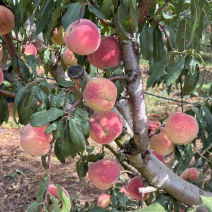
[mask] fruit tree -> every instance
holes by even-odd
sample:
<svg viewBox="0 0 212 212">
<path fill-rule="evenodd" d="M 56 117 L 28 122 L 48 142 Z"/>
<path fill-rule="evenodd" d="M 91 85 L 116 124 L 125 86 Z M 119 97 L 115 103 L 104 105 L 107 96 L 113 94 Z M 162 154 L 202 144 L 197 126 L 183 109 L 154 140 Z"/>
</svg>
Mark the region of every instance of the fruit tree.
<svg viewBox="0 0 212 212">
<path fill-rule="evenodd" d="M 41 157 L 41 161 L 47 172 L 38 189 L 37 200 L 29 205 L 27 211 L 100 211 L 188 211 L 212 211 L 212 180 L 211 176 L 212 162 L 212 83 L 205 85 L 205 75 L 209 72 L 202 52 L 208 53 L 206 48 L 211 48 L 212 42 L 211 28 L 212 24 L 212 1 L 204 0 L 67 0 L 56 1 L 52 0 L 0 0 L 0 125 L 8 121 L 9 115 L 13 117 L 16 124 L 24 125 L 23 131 L 20 137 L 20 145 L 24 151 L 34 157 Z M 92 185 L 102 191 L 95 206 L 88 206 L 80 209 L 75 207 L 74 200 L 64 188 L 51 182 L 51 157 L 53 153 L 61 163 L 65 163 L 67 157 L 78 158 L 76 169 L 79 179 L 87 177 Z M 146 95 L 161 97 L 156 91 L 159 86 L 169 97 L 163 99 L 178 102 L 179 107 L 168 113 L 156 123 L 147 118 Z M 139 63 L 144 59 L 149 66 L 148 74 L 144 74 Z M 105 155 L 105 147 L 115 156 L 111 157 Z M 165 163 L 166 159 L 173 160 L 172 165 L 168 167 Z M 92 146 L 101 146 L 101 151 L 97 153 Z M 38 74 L 42 66 L 45 73 Z M 127 172 L 127 178 L 123 177 L 122 172 Z M 171 97 L 174 91 L 176 95 Z M 153 103 L 156 109 L 157 104 Z"/>
</svg>

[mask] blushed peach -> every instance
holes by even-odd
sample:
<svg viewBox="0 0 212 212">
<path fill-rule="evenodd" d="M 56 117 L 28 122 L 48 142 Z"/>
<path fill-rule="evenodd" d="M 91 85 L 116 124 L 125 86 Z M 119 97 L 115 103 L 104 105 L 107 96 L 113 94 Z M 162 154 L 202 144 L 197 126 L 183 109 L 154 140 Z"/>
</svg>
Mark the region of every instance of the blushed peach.
<svg viewBox="0 0 212 212">
<path fill-rule="evenodd" d="M 80 21 L 78 24 L 78 20 L 69 25 L 66 31 L 64 36 L 64 40 L 68 48 L 75 53 L 81 55 L 86 55 L 91 54 L 97 50 L 100 44 L 101 38 L 100 33 L 97 27 L 92 21 L 85 19 L 80 19 Z"/>
<path fill-rule="evenodd" d="M 108 193 L 104 193 L 100 195 L 97 200 L 97 206 L 102 208 L 106 208 L 111 202 L 111 195 L 107 194 Z"/>
<path fill-rule="evenodd" d="M 90 130 L 89 134 L 92 139 L 96 142 L 100 144 L 107 144 L 111 142 L 119 136 L 122 131 L 122 123 L 121 119 L 117 113 L 113 111 L 109 111 L 107 112 L 103 112 L 95 113 L 90 119 Z"/>
<path fill-rule="evenodd" d="M 50 150 L 51 149 L 51 145 L 50 144 L 53 137 L 52 133 L 48 134 L 45 133 L 45 131 L 47 127 L 47 125 L 46 125 L 39 127 L 34 127 L 29 124 L 28 124 L 24 127 L 23 132 L 20 138 L 20 143 L 22 148 L 29 154 L 33 156 L 43 156 L 47 154 Z"/>
<path fill-rule="evenodd" d="M 83 93 L 83 97 L 87 105 L 92 109 L 99 112 L 103 112 L 111 110 L 115 103 L 117 96 L 117 89 L 113 82 L 110 81 L 110 80 L 103 78 L 99 78 L 91 80 L 87 83 Z"/>
<path fill-rule="evenodd" d="M 4 75 L 2 69 L 0 67 L 0 87 L 4 79 Z"/>
<path fill-rule="evenodd" d="M 198 124 L 195 118 L 194 117 L 181 112 L 178 112 L 171 114 L 168 118 L 165 125 L 165 132 L 168 138 L 173 144 L 182 145 L 186 144 L 192 141 L 197 136 L 199 129 Z"/>
<path fill-rule="evenodd" d="M 131 196 L 136 199 L 141 201 L 142 197 L 142 194 L 138 192 L 140 191 L 138 189 L 143 187 L 143 182 L 141 177 L 137 176 L 135 177 L 133 177 L 128 183 L 127 190 L 130 196 Z M 145 201 L 147 198 L 149 194 L 150 193 L 145 193 L 147 194 L 144 194 L 143 200 Z"/>
<path fill-rule="evenodd" d="M 11 10 L 4 6 L 0 5 L 0 35 L 4 35 L 10 32 L 13 28 L 15 24 L 15 19 L 14 15 Z"/>
<path fill-rule="evenodd" d="M 77 64 L 77 60 L 75 56 L 71 50 L 68 49 L 67 48 L 63 54 L 63 59 L 64 63 L 68 66 L 72 66 Z"/>
<path fill-rule="evenodd" d="M 106 37 L 102 37 L 100 45 L 98 49 L 93 53 L 88 55 L 88 59 L 91 64 L 97 68 L 101 69 L 105 69 L 119 65 L 120 61 L 121 52 L 118 39 L 116 37 L 104 36 Z"/>
<path fill-rule="evenodd" d="M 200 172 L 197 168 L 187 168 L 180 176 L 185 180 L 199 180 L 199 176 Z"/>
<path fill-rule="evenodd" d="M 28 42 L 27 41 L 24 53 L 26 55 L 35 55 L 36 57 L 37 53 L 37 49 L 36 48 L 32 43 Z"/>
<path fill-rule="evenodd" d="M 154 135 L 150 137 L 150 145 L 151 149 L 155 151 L 157 154 L 162 155 L 167 155 L 171 153 L 172 151 L 173 153 L 174 148 L 174 144 L 168 139 L 165 133 L 165 130 L 163 129 L 162 128 L 158 134 L 154 134 Z"/>
<path fill-rule="evenodd" d="M 96 162 L 91 165 L 90 166 L 88 170 L 88 176 L 90 180 L 91 183 L 97 188 L 103 190 L 111 188 L 119 179 L 120 173 L 120 166 L 118 162 L 116 160 L 112 159 L 105 158 Z"/>
<path fill-rule="evenodd" d="M 58 190 L 56 186 L 54 185 L 49 185 L 47 192 L 52 195 L 56 198 L 58 199 Z M 67 190 L 62 187 L 63 190 L 68 198 L 69 198 L 69 194 L 68 194 Z"/>
<path fill-rule="evenodd" d="M 152 150 L 151 152 L 163 163 L 164 163 L 165 157 L 162 155 L 158 154 L 154 151 Z"/>
</svg>

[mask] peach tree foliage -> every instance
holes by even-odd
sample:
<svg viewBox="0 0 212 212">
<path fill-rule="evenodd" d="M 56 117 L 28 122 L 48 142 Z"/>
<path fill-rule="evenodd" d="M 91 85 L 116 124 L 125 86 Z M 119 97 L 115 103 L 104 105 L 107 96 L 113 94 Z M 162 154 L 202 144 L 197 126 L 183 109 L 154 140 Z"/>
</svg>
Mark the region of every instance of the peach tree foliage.
<svg viewBox="0 0 212 212">
<path fill-rule="evenodd" d="M 134 122 L 133 132 L 136 142 L 142 137 L 147 141 L 147 122 L 138 123 L 135 112 L 146 114 L 145 106 L 139 110 L 134 107 L 138 97 L 134 98 L 133 94 L 135 87 L 142 88 L 142 83 L 136 84 L 142 77 L 135 73 L 140 58 L 147 60 L 150 66 L 149 75 L 147 81 L 147 88 L 163 85 L 169 94 L 173 89 L 178 89 L 181 94 L 191 96 L 192 92 L 198 91 L 199 87 L 204 85 L 204 75 L 207 70 L 205 63 L 200 54 L 200 50 L 206 45 L 211 45 L 212 37 L 207 32 L 207 26 L 212 22 L 212 2 L 207 0 L 178 0 L 174 1 L 162 0 L 149 1 L 143 0 L 92 0 L 86 1 L 22 0 L 18 1 L 10 0 L 0 2 L 9 5 L 15 16 L 14 34 L 17 38 L 13 41 L 15 50 L 10 46 L 6 36 L 0 36 L 5 52 L 8 56 L 7 68 L 4 68 L 5 80 L 11 82 L 1 86 L 0 95 L 0 123 L 7 122 L 9 118 L 6 90 L 15 94 L 14 105 L 14 115 L 18 109 L 19 119 L 14 116 L 14 120 L 18 124 L 37 126 L 49 125 L 46 130 L 47 133 L 52 133 L 55 140 L 53 147 L 55 154 L 61 163 L 65 163 L 67 157 L 81 156 L 76 163 L 76 170 L 80 180 L 87 175 L 89 164 L 104 158 L 104 147 L 100 153 L 93 152 L 95 148 L 88 146 L 89 128 L 89 118 L 92 112 L 86 108 L 81 99 L 86 82 L 81 82 L 79 90 L 75 88 L 76 80 L 66 81 L 64 73 L 68 67 L 63 62 L 62 55 L 67 46 L 53 45 L 51 41 L 54 29 L 62 25 L 65 30 L 73 22 L 81 18 L 88 19 L 95 23 L 101 31 L 101 35 L 117 35 L 122 48 L 122 61 L 118 67 L 106 69 L 103 73 L 103 77 L 108 78 L 122 76 L 134 77 L 135 82 L 118 79 L 114 81 L 118 92 L 117 102 L 125 95 L 131 98 L 130 105 Z M 191 106 L 183 107 L 186 113 L 196 117 L 199 125 L 198 137 L 201 141 L 202 147 L 195 154 L 191 146 L 196 145 L 196 139 L 189 144 L 176 146 L 174 151 L 175 155 L 173 170 L 177 175 L 181 175 L 187 168 L 193 156 L 195 157 L 195 167 L 202 171 L 203 175 L 207 170 L 212 168 L 211 155 L 212 149 L 211 145 L 212 135 L 212 104 L 211 99 L 212 89 L 210 89 L 200 102 Z M 192 206 L 192 202 L 184 202 L 173 195 L 176 190 L 171 191 L 166 186 L 165 191 L 155 192 L 156 201 L 151 194 L 147 200 L 150 210 L 165 211 L 179 211 L 179 207 Z M 111 211 L 136 210 L 141 211 L 139 202 L 128 199 L 124 194 L 119 192 L 121 184 L 117 184 L 114 188 L 109 189 L 108 193 L 112 196 Z M 53 211 L 69 211 L 70 201 L 75 202 L 72 206 L 71 211 L 80 211 L 76 202 L 75 197 L 67 198 L 61 187 L 57 184 L 59 200 L 62 200 L 63 208 L 59 208 L 58 199 L 53 198 Z M 48 174 L 41 182 L 37 192 L 37 200 L 28 207 L 27 211 L 41 210 L 45 195 L 48 182 Z M 83 67 L 90 77 L 96 77 L 100 71 L 89 63 L 87 56 L 75 55 L 79 64 Z M 146 180 L 150 179 L 145 174 L 150 172 L 147 165 L 144 173 L 141 168 L 136 166 L 134 162 L 134 156 L 127 156 L 123 154 L 117 154 L 118 150 L 114 150 L 107 146 L 116 156 L 120 163 L 128 161 L 145 176 Z M 31 55 L 23 57 L 22 44 L 28 41 L 32 41 L 38 50 L 38 56 Z M 50 84 L 45 78 L 38 77 L 36 71 L 39 65 L 43 65 L 46 76 L 50 72 L 56 81 Z M 212 193 L 211 180 L 207 183 L 200 181 L 189 181 L 194 185 Z M 115 140 L 120 149 L 129 139 L 124 132 Z M 205 205 L 210 211 L 212 207 L 211 203 L 207 197 L 201 197 L 195 205 Z M 85 205 L 83 211 L 106 211 L 106 209 Z M 135 133 L 139 123 L 145 130 L 140 136 Z M 41 156 L 44 167 L 48 168 L 46 161 L 47 156 Z M 144 141 L 141 150 L 142 154 L 147 146 Z M 137 147 L 133 148 L 129 142 L 129 146 L 135 154 Z M 200 66 L 203 66 L 203 72 L 200 72 Z M 16 69 L 20 73 L 18 78 Z M 76 107 L 71 107 L 77 102 Z M 154 187 L 153 181 L 149 180 Z M 130 58 L 127 52 L 131 53 Z M 159 171 L 156 175 L 160 176 Z"/>
</svg>

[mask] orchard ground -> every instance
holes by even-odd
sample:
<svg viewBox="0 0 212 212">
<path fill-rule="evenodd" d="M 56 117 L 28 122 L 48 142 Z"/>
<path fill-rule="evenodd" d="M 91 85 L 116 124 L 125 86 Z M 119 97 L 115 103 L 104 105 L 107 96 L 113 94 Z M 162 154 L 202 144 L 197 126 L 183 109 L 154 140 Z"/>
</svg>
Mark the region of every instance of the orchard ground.
<svg viewBox="0 0 212 212">
<path fill-rule="evenodd" d="M 36 200 L 36 192 L 39 184 L 45 174 L 45 170 L 41 163 L 40 157 L 34 158 L 24 152 L 20 146 L 19 138 L 22 131 L 23 126 L 17 126 L 14 122 L 12 118 L 10 118 L 9 122 L 0 126 L 0 211 L 14 212 L 22 212 L 27 208 L 29 204 Z M 80 204 L 80 208 L 87 203 L 91 206 L 96 204 L 97 197 L 104 191 L 97 189 L 90 183 L 88 183 L 88 177 L 85 177 L 79 184 L 79 180 L 75 171 L 75 164 L 78 158 L 71 159 L 71 158 L 66 159 L 66 164 L 61 164 L 53 154 L 52 161 L 52 165 L 51 182 L 55 184 L 59 184 L 65 188 L 73 199 L 77 199 L 76 206 Z M 177 103 L 146 95 L 148 118 L 156 122 L 167 117 L 162 115 L 165 111 L 169 113 L 176 111 L 180 111 L 180 105 Z M 201 94 L 205 94 L 210 87 L 212 76 L 212 64 L 208 64 L 207 69 L 205 86 L 200 90 Z M 153 89 L 149 89 L 147 92 L 161 96 L 168 97 L 167 93 L 162 86 Z M 180 90 L 176 90 L 169 95 L 169 98 L 180 100 Z M 199 100 L 198 94 L 194 92 L 192 97 L 189 98 L 185 96 L 185 101 L 194 102 Z M 144 77 L 144 82 L 145 84 L 149 68 L 144 62 L 142 66 Z M 94 146 L 97 153 L 101 150 L 101 145 L 95 143 L 91 141 L 89 146 Z M 172 167 L 173 156 L 165 159 L 166 166 Z M 107 157 L 114 158 L 114 156 L 105 148 Z M 197 145 L 196 149 L 200 148 L 200 145 Z"/>
</svg>

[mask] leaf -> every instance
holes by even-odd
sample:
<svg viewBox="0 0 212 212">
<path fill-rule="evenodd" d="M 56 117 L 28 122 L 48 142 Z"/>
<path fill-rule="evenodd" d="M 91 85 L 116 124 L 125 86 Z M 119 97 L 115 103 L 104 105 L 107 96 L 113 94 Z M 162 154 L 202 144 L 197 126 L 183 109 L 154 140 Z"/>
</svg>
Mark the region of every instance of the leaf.
<svg viewBox="0 0 212 212">
<path fill-rule="evenodd" d="M 79 159 L 76 163 L 76 168 L 77 174 L 80 180 L 84 177 L 85 177 L 88 171 L 88 162 L 85 161 L 83 157 Z"/>
<path fill-rule="evenodd" d="M 210 197 L 200 196 L 200 204 L 201 204 L 206 207 L 209 211 L 212 211 L 212 197 Z"/>
<path fill-rule="evenodd" d="M 48 22 L 49 20 L 52 15 L 52 10 L 54 2 L 54 0 L 47 0 L 45 5 L 40 15 L 40 18 L 36 28 L 36 30 L 32 37 L 33 38 L 35 38 L 39 33 L 43 31 L 46 26 L 47 28 Z"/>
<path fill-rule="evenodd" d="M 106 19 L 105 15 L 101 10 L 96 7 L 92 6 L 89 6 L 88 8 L 91 13 L 95 14 L 97 18 L 102 19 Z"/>
<path fill-rule="evenodd" d="M 25 82 L 28 82 L 31 76 L 30 71 L 29 73 L 29 69 L 21 58 L 18 58 L 18 64 L 21 74 L 23 77 Z"/>
<path fill-rule="evenodd" d="M 8 107 L 7 98 L 3 96 L 0 95 L 0 126 L 4 121 L 7 122 L 9 118 L 9 114 Z"/>
<path fill-rule="evenodd" d="M 162 39 L 162 34 L 159 28 L 160 27 L 156 27 L 156 28 L 153 33 L 153 53 L 154 61 L 155 63 L 161 61 L 163 58 L 165 54 L 164 45 L 164 43 Z"/>
<path fill-rule="evenodd" d="M 57 83 L 58 83 L 58 85 L 63 87 L 68 88 L 75 85 L 74 84 L 72 81 L 66 81 L 66 80 L 62 78 L 60 79 L 59 79 Z"/>
<path fill-rule="evenodd" d="M 132 20 L 131 24 L 133 25 L 136 30 L 138 27 L 138 20 L 140 15 L 140 11 L 137 5 L 137 4 L 136 0 L 131 0 L 130 3 L 131 4 L 130 7 L 130 12 Z"/>
<path fill-rule="evenodd" d="M 61 186 L 57 184 L 56 186 L 58 190 L 58 199 L 62 201 L 62 206 L 63 204 L 61 212 L 65 212 L 70 211 L 70 206 L 71 206 L 69 197 L 67 197 L 64 191 Z"/>
<path fill-rule="evenodd" d="M 59 108 L 63 107 L 63 106 L 65 102 L 65 98 L 66 92 L 64 90 L 60 90 L 59 94 L 53 97 L 51 103 L 51 107 L 55 107 L 59 109 Z"/>
<path fill-rule="evenodd" d="M 37 208 L 40 203 L 36 202 L 32 202 L 34 203 L 31 203 L 28 207 L 25 212 L 34 212 L 36 208 Z"/>
<path fill-rule="evenodd" d="M 61 163 L 65 163 L 65 159 L 62 153 L 61 146 L 61 145 L 63 138 L 57 138 L 56 140 L 54 149 L 56 157 L 58 158 Z"/>
<path fill-rule="evenodd" d="M 150 67 L 150 72 L 151 74 L 147 81 L 147 88 L 148 88 L 153 85 L 153 83 L 157 81 L 160 77 L 164 75 L 165 71 L 165 69 L 172 54 L 173 53 L 169 52 L 167 53 L 166 53 L 162 60 L 156 63 L 154 63 L 154 65 Z"/>
<path fill-rule="evenodd" d="M 31 125 L 34 126 L 42 126 L 47 124 L 52 121 L 54 121 L 58 118 L 62 116 L 64 113 L 64 111 L 53 107 L 48 110 L 44 110 L 33 114 L 32 116 L 32 120 L 30 122 Z"/>
<path fill-rule="evenodd" d="M 186 94 L 188 94 L 194 90 L 199 80 L 199 75 L 200 73 L 199 66 L 196 60 L 192 59 L 191 62 L 191 66 L 189 71 L 185 78 L 184 82 L 183 91 Z"/>
<path fill-rule="evenodd" d="M 86 142 L 85 138 L 81 130 L 80 131 L 80 127 L 77 123 L 76 124 L 74 119 L 70 119 L 69 122 L 70 132 L 70 136 L 74 145 L 74 146 L 78 152 L 83 152 L 85 150 Z"/>
<path fill-rule="evenodd" d="M 91 212 L 106 212 L 106 210 L 100 207 L 96 207 L 98 206 L 94 207 L 94 208 L 89 211 Z"/>
<path fill-rule="evenodd" d="M 140 45 L 142 56 L 144 59 L 149 60 L 151 57 L 152 59 L 153 53 L 153 31 L 152 27 L 148 26 L 150 25 L 145 24 L 142 29 L 140 36 Z"/>
<path fill-rule="evenodd" d="M 212 126 L 211 128 L 212 124 L 212 113 L 211 113 L 209 108 L 207 106 L 203 105 L 201 108 L 201 113 L 203 118 L 206 122 L 206 129 L 207 133 L 210 133 L 208 134 L 212 133 Z"/>
<path fill-rule="evenodd" d="M 165 209 L 164 208 L 160 203 L 156 202 L 142 209 L 136 210 L 133 212 L 149 212 L 147 211 L 151 212 L 155 211 L 160 212 L 165 212 Z"/>
<path fill-rule="evenodd" d="M 37 68 L 35 57 L 34 55 L 26 55 L 25 57 L 27 61 L 28 66 L 31 67 L 34 77 L 36 77 L 36 66 Z"/>
<path fill-rule="evenodd" d="M 124 194 L 126 193 L 120 192 L 115 193 L 117 194 L 117 196 L 118 200 L 123 207 L 126 208 L 126 206 L 128 199 L 126 195 Z"/>
<path fill-rule="evenodd" d="M 80 3 L 78 2 L 75 3 L 73 3 L 69 4 L 69 7 L 67 11 L 63 17 L 62 18 L 62 25 L 65 31 L 69 25 L 75 21 L 79 19 L 80 9 Z M 82 17 L 84 16 L 84 10 L 83 8 Z"/>
<path fill-rule="evenodd" d="M 105 15 L 106 19 L 110 19 L 113 11 L 113 5 L 112 0 L 104 0 L 103 3 L 102 8 L 101 6 L 101 10 Z"/>
<path fill-rule="evenodd" d="M 169 64 L 166 70 L 167 74 L 167 76 L 165 78 L 165 82 L 167 86 L 169 86 L 173 84 L 177 79 L 180 75 L 183 69 L 185 63 L 185 59 L 184 57 L 182 58 L 179 57 L 178 59 Z"/>
<path fill-rule="evenodd" d="M 85 156 L 84 157 L 87 162 L 95 162 L 104 158 L 105 154 L 103 151 L 102 153 L 92 154 Z"/>
</svg>

